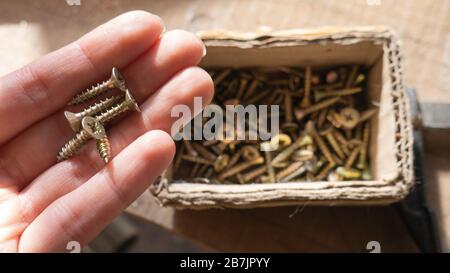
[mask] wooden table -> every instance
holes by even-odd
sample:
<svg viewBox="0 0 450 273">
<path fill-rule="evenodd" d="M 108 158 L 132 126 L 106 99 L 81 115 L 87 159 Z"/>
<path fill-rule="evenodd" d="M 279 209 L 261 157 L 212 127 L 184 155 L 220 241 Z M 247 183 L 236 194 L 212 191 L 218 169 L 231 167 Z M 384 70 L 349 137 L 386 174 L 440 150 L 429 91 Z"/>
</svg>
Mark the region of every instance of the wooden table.
<svg viewBox="0 0 450 273">
<path fill-rule="evenodd" d="M 264 0 L 166 1 L 81 0 L 81 6 L 69 6 L 62 0 L 40 1 L 4 1 L 0 2 L 0 66 L 0 75 L 13 70 L 28 62 L 73 40 L 102 22 L 127 10 L 142 9 L 158 14 L 165 20 L 168 29 L 183 28 L 192 31 L 215 28 L 250 31 L 262 28 L 282 29 L 334 25 L 360 25 L 377 24 L 390 25 L 399 35 L 403 42 L 406 84 L 417 87 L 421 101 L 450 102 L 450 1 L 444 0 L 423 1 L 417 0 L 347 0 L 339 1 L 317 0 L 294 1 L 288 0 Z M 366 244 L 370 241 L 380 241 L 382 251 L 417 251 L 417 247 L 410 238 L 395 208 L 391 207 L 293 207 L 241 210 L 178 211 L 168 208 L 161 208 L 156 205 L 149 193 L 145 193 L 127 210 L 216 250 L 223 251 L 300 251 L 304 252 L 321 251 L 366 251 Z M 428 129 L 425 133 L 426 155 L 425 161 L 429 200 L 437 213 L 443 249 L 450 251 L 450 182 L 450 147 L 448 143 L 449 133 Z"/>
</svg>

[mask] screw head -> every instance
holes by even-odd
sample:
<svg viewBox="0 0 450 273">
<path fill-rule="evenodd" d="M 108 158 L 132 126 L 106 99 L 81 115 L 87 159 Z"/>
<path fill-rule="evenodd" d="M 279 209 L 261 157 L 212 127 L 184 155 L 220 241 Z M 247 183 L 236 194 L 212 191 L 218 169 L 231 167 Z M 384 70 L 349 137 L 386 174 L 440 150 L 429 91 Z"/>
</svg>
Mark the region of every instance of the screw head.
<svg viewBox="0 0 450 273">
<path fill-rule="evenodd" d="M 78 116 L 74 113 L 69 111 L 65 111 L 64 114 L 71 127 L 73 131 L 78 132 L 81 128 L 81 122 Z"/>
<path fill-rule="evenodd" d="M 130 109 L 132 109 L 138 112 L 140 112 L 141 111 L 136 101 L 133 97 L 130 91 L 128 90 L 126 90 L 125 99 L 125 101 L 127 105 Z"/>
<path fill-rule="evenodd" d="M 88 116 L 83 118 L 81 124 L 82 124 L 82 128 L 87 131 L 88 134 L 95 139 L 100 140 L 98 139 L 104 138 L 106 134 L 104 126 L 96 119 L 94 117 Z"/>
<path fill-rule="evenodd" d="M 112 72 L 111 79 L 115 87 L 123 91 L 124 92 L 128 91 L 127 90 L 126 82 L 123 76 L 116 67 L 113 67 Z"/>
</svg>

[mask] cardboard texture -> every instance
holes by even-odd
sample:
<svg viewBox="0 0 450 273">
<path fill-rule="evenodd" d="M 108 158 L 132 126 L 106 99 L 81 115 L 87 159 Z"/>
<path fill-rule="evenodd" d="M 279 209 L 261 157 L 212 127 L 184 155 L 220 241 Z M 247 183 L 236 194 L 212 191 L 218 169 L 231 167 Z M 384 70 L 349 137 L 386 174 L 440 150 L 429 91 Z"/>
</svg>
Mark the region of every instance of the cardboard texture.
<svg viewBox="0 0 450 273">
<path fill-rule="evenodd" d="M 375 181 L 304 182 L 234 185 L 202 184 L 185 181 L 171 184 L 171 173 L 170 169 L 150 189 L 162 206 L 170 205 L 179 208 L 191 208 L 230 207 L 237 208 L 260 207 L 302 204 L 321 205 L 347 205 L 388 204 L 399 200 L 406 196 L 414 183 L 412 165 L 412 139 L 410 117 L 403 84 L 400 49 L 395 33 L 384 27 L 337 28 L 328 27 L 308 30 L 294 30 L 266 33 L 246 33 L 219 31 L 199 32 L 207 47 L 208 54 L 201 64 L 204 68 L 219 67 L 303 66 L 310 65 L 316 67 L 355 63 L 360 64 L 369 69 L 367 89 L 369 100 L 378 102 L 380 106 L 377 117 L 372 120 L 370 151 L 371 157 L 371 169 Z"/>
</svg>

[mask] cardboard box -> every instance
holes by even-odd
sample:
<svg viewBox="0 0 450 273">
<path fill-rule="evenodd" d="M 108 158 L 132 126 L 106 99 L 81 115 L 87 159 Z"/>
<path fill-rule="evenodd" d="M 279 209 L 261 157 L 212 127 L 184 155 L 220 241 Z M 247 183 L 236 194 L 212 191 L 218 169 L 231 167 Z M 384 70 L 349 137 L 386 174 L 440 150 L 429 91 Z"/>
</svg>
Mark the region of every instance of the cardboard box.
<svg viewBox="0 0 450 273">
<path fill-rule="evenodd" d="M 249 67 L 266 67 L 285 66 L 304 67 L 310 64 L 313 68 L 347 64 L 359 64 L 368 69 L 367 90 L 369 100 L 379 102 L 380 108 L 376 116 L 371 123 L 371 135 L 370 146 L 372 181 L 302 182 L 234 185 L 224 184 L 202 184 L 185 181 L 181 183 L 171 183 L 171 173 L 170 169 L 149 189 L 161 205 L 182 208 L 195 208 L 226 207 L 241 208 L 307 204 L 312 205 L 364 205 L 387 204 L 398 201 L 405 197 L 414 185 L 412 155 L 412 128 L 406 95 L 404 90 L 401 54 L 398 41 L 392 31 L 384 27 L 330 28 L 294 30 L 266 33 L 241 33 L 221 31 L 203 32 L 199 34 L 206 44 L 208 53 L 200 65 L 205 68 L 230 67 L 238 68 Z"/>
</svg>

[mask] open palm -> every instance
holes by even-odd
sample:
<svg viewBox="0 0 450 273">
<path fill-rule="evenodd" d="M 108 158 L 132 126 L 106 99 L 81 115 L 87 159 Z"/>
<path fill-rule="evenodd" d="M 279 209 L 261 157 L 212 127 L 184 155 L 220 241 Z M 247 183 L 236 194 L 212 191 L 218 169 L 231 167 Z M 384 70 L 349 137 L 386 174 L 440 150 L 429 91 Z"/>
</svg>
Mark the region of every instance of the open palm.
<svg viewBox="0 0 450 273">
<path fill-rule="evenodd" d="M 205 53 L 203 45 L 195 36 L 187 32 L 175 30 L 162 34 L 163 26 L 159 17 L 142 11 L 134 11 L 122 15 L 106 23 L 74 42 L 0 79 L 0 251 L 19 252 L 65 251 L 68 241 L 78 241 L 83 245 L 91 240 L 118 214 L 140 195 L 168 165 L 173 158 L 175 146 L 168 133 L 174 120 L 169 113 L 174 105 L 183 104 L 193 107 L 193 96 L 202 97 L 205 104 L 212 100 L 213 84 L 208 74 L 196 66 Z M 128 86 L 140 105 L 142 113 L 132 113 L 108 131 L 114 160 L 105 165 L 97 153 L 93 141 L 89 142 L 78 156 L 56 164 L 56 155 L 63 144 L 74 135 L 64 117 L 63 110 L 72 97 L 93 83 L 107 79 L 113 66 L 118 67 L 127 80 Z"/>
</svg>

